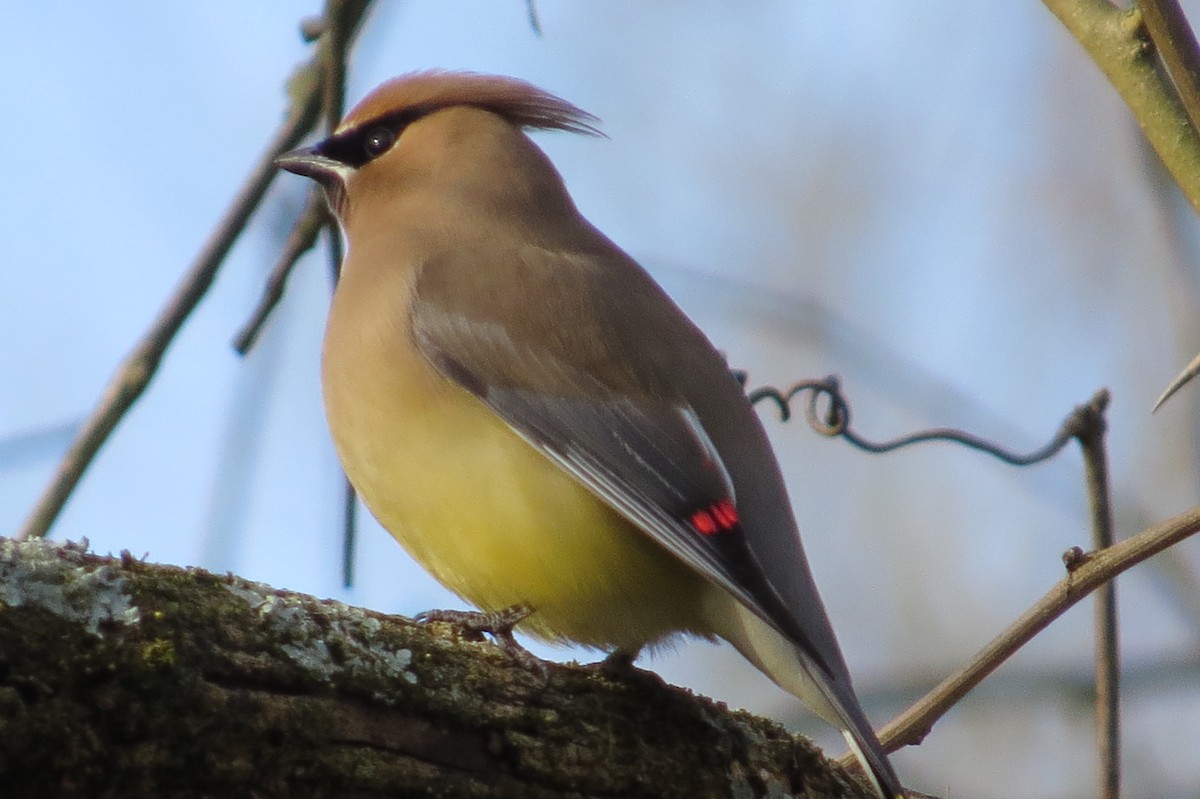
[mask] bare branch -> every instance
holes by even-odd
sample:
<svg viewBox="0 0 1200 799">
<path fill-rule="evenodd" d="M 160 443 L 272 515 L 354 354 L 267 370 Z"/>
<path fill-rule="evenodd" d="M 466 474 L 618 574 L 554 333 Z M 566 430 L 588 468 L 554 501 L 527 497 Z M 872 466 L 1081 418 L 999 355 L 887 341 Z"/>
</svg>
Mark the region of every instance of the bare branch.
<svg viewBox="0 0 1200 799">
<path fill-rule="evenodd" d="M 282 297 L 287 278 L 300 258 L 315 245 L 319 232 L 327 223 L 329 214 L 323 197 L 318 189 L 309 192 L 307 203 L 284 245 L 283 251 L 268 279 L 261 299 L 250 319 L 234 339 L 234 348 L 241 355 L 246 355 L 256 341 L 269 315 Z"/>
<path fill-rule="evenodd" d="M 147 333 L 120 365 L 58 467 L 50 483 L 17 538 L 37 538 L 45 535 L 102 445 L 144 391 L 156 372 L 162 356 L 189 315 L 204 296 L 224 258 L 254 211 L 276 173 L 275 157 L 296 144 L 312 126 L 318 106 L 314 99 L 309 102 L 294 106 L 286 121 L 269 144 L 247 181 Z"/>
<path fill-rule="evenodd" d="M 1171 518 L 1101 551 L 1086 554 L 1076 550 L 1069 550 L 1068 574 L 1041 599 L 991 642 L 963 669 L 949 677 L 883 729 L 879 737 L 889 751 L 919 743 L 942 716 L 1002 663 L 1067 610 L 1114 577 L 1169 547 L 1200 531 L 1200 506 Z"/>
<path fill-rule="evenodd" d="M 1200 353 L 1171 381 L 1171 382 L 1157 400 L 1152 408 L 1152 412 L 1156 412 L 1160 407 L 1180 389 L 1194 378 L 1200 373 Z"/>
<path fill-rule="evenodd" d="M 350 588 L 354 581 L 354 556 L 356 547 L 357 531 L 357 495 L 355 490 L 347 477 L 343 473 L 343 516 L 342 579 L 344 588 Z"/>
<path fill-rule="evenodd" d="M 526 5 L 529 23 L 534 34 L 540 37 L 543 35 L 543 32 L 538 12 L 535 4 L 535 0 L 526 0 Z"/>
<path fill-rule="evenodd" d="M 1191 123 L 1193 130 L 1200 128 L 1200 53 L 1195 36 L 1177 0 L 1139 0 L 1138 4 L 1146 30 L 1175 87 L 1178 96 Z"/>
<path fill-rule="evenodd" d="M 279 154 L 296 146 L 318 122 L 322 96 L 322 80 L 318 70 L 326 50 L 334 46 L 331 37 L 322 37 L 315 58 L 295 73 L 288 87 L 292 105 L 286 118 L 238 194 L 149 330 L 118 368 L 59 465 L 51 481 L 19 533 L 18 538 L 44 537 L 104 442 L 150 383 L 168 346 L 210 286 L 225 257 L 258 206 L 277 171 L 273 161 Z M 329 0 L 324 14 L 332 29 L 352 37 L 370 5 L 370 0 Z M 346 42 L 337 45 L 344 53 Z"/>
<path fill-rule="evenodd" d="M 1154 49 L 1143 24 L 1143 11 L 1140 3 L 1126 11 L 1105 0 L 1042 0 L 1086 49 L 1129 107 L 1145 135 L 1194 208 L 1200 211 L 1200 139 L 1166 74 L 1159 69 Z"/>
<path fill-rule="evenodd" d="M 784 421 L 791 417 L 790 401 L 802 392 L 809 392 L 805 415 L 810 427 L 824 436 L 838 436 L 871 453 L 883 453 L 921 442 L 938 440 L 955 442 L 986 453 L 1016 466 L 1030 465 L 1053 457 L 1073 438 L 1079 442 L 1084 456 L 1094 550 L 1101 551 L 1113 545 L 1114 535 L 1105 439 L 1107 424 L 1105 414 L 1111 398 L 1107 389 L 1098 390 L 1089 402 L 1074 409 L 1049 443 L 1032 453 L 1021 455 L 962 431 L 945 428 L 926 430 L 881 443 L 872 442 L 855 433 L 850 426 L 850 407 L 835 376 L 819 380 L 798 382 L 782 393 L 767 386 L 748 393 L 752 403 L 765 399 L 775 402 Z M 1104 799 L 1118 799 L 1120 775 L 1119 750 L 1119 666 L 1115 584 L 1110 581 L 1101 585 L 1096 607 L 1096 662 L 1095 667 L 1096 721 Z M 976 680 L 973 686 L 1016 649 L 990 649 L 997 662 L 977 662 L 959 675 Z M 957 700 L 957 696 L 944 706 L 938 705 L 937 717 Z M 826 397 L 828 405 L 823 414 L 819 407 L 821 399 Z M 942 684 L 930 696 L 944 689 Z M 744 373 L 737 376 L 745 383 Z"/>
<path fill-rule="evenodd" d="M 1119 659 L 1115 580 L 1109 580 L 1099 587 L 1095 605 L 1095 714 L 1102 799 L 1118 799 L 1120 792 L 1120 770 Z M 1108 400 L 1105 394 L 1102 403 L 1095 401 L 1077 410 L 1075 436 L 1082 449 L 1092 525 L 1092 546 L 1097 551 L 1105 550 L 1114 544 L 1114 528 L 1105 439 L 1107 424 L 1103 413 Z"/>
</svg>

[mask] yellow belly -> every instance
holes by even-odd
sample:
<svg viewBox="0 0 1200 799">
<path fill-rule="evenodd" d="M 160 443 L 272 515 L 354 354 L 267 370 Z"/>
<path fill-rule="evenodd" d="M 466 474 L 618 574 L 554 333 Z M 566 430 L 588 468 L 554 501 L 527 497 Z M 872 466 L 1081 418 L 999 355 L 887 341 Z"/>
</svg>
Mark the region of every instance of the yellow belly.
<svg viewBox="0 0 1200 799">
<path fill-rule="evenodd" d="M 521 604 L 535 611 L 520 629 L 549 640 L 561 639 L 598 647 L 633 650 L 676 632 L 705 632 L 701 609 L 706 583 L 529 445 L 475 397 L 441 377 L 418 352 L 397 346 L 395 336 L 376 340 L 329 335 L 322 367 L 327 414 L 337 450 L 351 481 L 372 513 L 421 565 L 450 590 L 481 609 L 493 611 Z M 387 363 L 386 370 L 367 365 Z"/>
</svg>

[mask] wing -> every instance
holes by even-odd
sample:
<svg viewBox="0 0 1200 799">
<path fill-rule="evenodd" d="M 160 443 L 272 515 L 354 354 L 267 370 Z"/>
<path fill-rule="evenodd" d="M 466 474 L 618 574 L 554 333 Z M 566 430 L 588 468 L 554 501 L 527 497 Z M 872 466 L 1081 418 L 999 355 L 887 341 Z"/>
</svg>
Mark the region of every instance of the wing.
<svg viewBox="0 0 1200 799">
<path fill-rule="evenodd" d="M 497 252 L 462 253 L 426 264 L 419 275 L 411 311 L 411 325 L 419 348 L 441 373 L 478 397 L 525 439 L 681 561 L 716 583 L 802 648 L 836 681 L 845 671 L 827 657 L 832 636 L 822 618 L 819 647 L 790 610 L 750 545 L 741 520 L 738 492 L 721 453 L 689 397 L 696 385 L 716 382 L 743 404 L 747 403 L 718 353 L 639 267 L 617 250 L 566 254 L 528 247 L 508 255 L 514 259 L 503 271 L 488 267 Z M 795 568 L 809 578 L 798 544 Z"/>
</svg>

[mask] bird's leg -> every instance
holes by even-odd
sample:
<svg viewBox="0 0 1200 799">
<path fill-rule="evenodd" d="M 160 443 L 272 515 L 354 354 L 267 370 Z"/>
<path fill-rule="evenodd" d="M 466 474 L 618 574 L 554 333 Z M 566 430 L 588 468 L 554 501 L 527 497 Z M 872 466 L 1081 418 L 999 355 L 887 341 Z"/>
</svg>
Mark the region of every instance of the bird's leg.
<svg viewBox="0 0 1200 799">
<path fill-rule="evenodd" d="M 513 628 L 532 614 L 533 609 L 523 605 L 516 605 L 498 611 L 482 612 L 478 611 L 432 610 L 420 613 L 414 619 L 419 623 L 441 622 L 456 625 L 468 640 L 482 640 L 485 633 L 490 634 L 498 645 L 509 654 L 527 665 L 541 668 L 543 662 L 518 643 L 513 634 Z"/>
<path fill-rule="evenodd" d="M 627 651 L 629 650 L 615 649 L 596 665 L 601 673 L 610 678 L 619 679 L 628 678 L 638 671 L 633 665 L 637 658 L 640 650 Z"/>
<path fill-rule="evenodd" d="M 602 660 L 590 666 L 596 669 L 605 677 L 613 681 L 642 686 L 644 688 L 661 688 L 666 685 L 665 681 L 658 675 L 653 672 L 637 668 L 634 664 L 640 652 L 640 647 L 632 650 L 616 649 Z"/>
</svg>

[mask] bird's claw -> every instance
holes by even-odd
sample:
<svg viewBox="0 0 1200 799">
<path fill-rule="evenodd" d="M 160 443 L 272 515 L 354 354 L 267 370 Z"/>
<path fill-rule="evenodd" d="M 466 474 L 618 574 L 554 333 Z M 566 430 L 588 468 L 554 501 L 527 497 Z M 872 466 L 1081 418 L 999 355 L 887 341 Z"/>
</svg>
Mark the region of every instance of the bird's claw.
<svg viewBox="0 0 1200 799">
<path fill-rule="evenodd" d="M 514 637 L 513 628 L 531 615 L 534 610 L 522 605 L 517 605 L 497 611 L 428 610 L 414 616 L 416 622 L 423 624 L 434 622 L 446 623 L 457 627 L 467 640 L 483 640 L 485 634 L 490 635 L 498 646 L 515 659 L 540 671 L 544 671 L 544 663 L 520 644 Z"/>
</svg>

